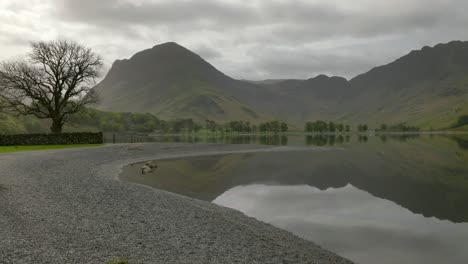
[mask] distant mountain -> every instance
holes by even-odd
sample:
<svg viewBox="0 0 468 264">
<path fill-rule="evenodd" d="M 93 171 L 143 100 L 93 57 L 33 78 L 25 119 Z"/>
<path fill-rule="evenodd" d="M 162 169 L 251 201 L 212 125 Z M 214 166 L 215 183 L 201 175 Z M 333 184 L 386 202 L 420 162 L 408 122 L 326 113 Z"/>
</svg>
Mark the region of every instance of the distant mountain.
<svg viewBox="0 0 468 264">
<path fill-rule="evenodd" d="M 344 78 L 335 76 L 331 77 L 324 75 L 320 75 L 306 80 L 285 80 L 271 84 L 264 84 L 263 86 L 272 93 L 276 94 L 279 100 L 275 101 L 271 100 L 272 104 L 265 109 L 260 108 L 265 111 L 274 114 L 282 119 L 289 120 L 295 123 L 303 124 L 306 121 L 319 119 L 334 120 L 340 114 L 341 108 L 340 103 L 344 98 L 349 89 L 349 82 Z"/>
<path fill-rule="evenodd" d="M 162 118 L 175 118 L 190 117 L 200 120 L 211 119 L 219 121 L 227 121 L 237 119 L 249 120 L 254 122 L 275 118 L 284 120 L 301 127 L 305 121 L 319 119 L 348 122 L 352 124 L 367 123 L 372 126 L 377 126 L 383 123 L 407 122 L 428 129 L 446 128 L 454 124 L 459 116 L 468 113 L 468 42 L 457 41 L 439 45 L 412 52 L 388 65 L 377 67 L 348 81 L 344 78 L 321 75 L 307 80 L 283 80 L 243 81 L 231 79 L 194 53 L 174 43 L 166 43 L 138 53 L 128 60 L 116 61 L 106 77 L 96 88 L 104 100 L 99 109 L 115 111 L 148 112 L 155 114 Z"/>
<path fill-rule="evenodd" d="M 329 77 L 321 75 L 309 80 L 285 80 L 273 83 L 261 84 L 284 98 L 267 109 L 259 110 L 276 114 L 276 116 L 299 123 L 308 120 L 321 119 L 342 121 L 354 124 L 361 123 L 367 123 L 375 127 L 383 123 L 393 123 L 406 122 L 428 129 L 432 128 L 436 129 L 447 128 L 456 122 L 457 118 L 468 112 L 468 42 L 453 41 L 447 44 L 439 44 L 432 48 L 426 46 L 421 50 L 413 51 L 407 55 L 387 65 L 375 68 L 348 81 L 339 77 Z M 275 113 L 273 109 L 282 109 Z"/>
<path fill-rule="evenodd" d="M 427 128 L 445 128 L 455 123 L 458 117 L 468 112 L 468 42 L 455 41 L 447 44 L 439 44 L 432 48 L 426 46 L 421 50 L 413 51 L 407 55 L 385 66 L 377 67 L 366 73 L 358 76 L 350 81 L 350 88 L 353 92 L 349 98 L 348 117 L 354 120 L 364 120 L 370 123 L 406 121 Z"/>
<path fill-rule="evenodd" d="M 105 79 L 95 87 L 102 99 L 100 109 L 110 111 L 147 112 L 155 114 L 159 117 L 168 119 L 177 118 L 193 118 L 199 120 L 211 119 L 220 121 L 225 120 L 237 119 L 257 121 L 268 117 L 257 112 L 231 95 L 229 90 L 240 90 L 245 83 L 235 80 L 223 74 L 196 54 L 175 43 L 166 43 L 138 53 L 128 60 L 119 60 L 115 61 Z"/>
</svg>

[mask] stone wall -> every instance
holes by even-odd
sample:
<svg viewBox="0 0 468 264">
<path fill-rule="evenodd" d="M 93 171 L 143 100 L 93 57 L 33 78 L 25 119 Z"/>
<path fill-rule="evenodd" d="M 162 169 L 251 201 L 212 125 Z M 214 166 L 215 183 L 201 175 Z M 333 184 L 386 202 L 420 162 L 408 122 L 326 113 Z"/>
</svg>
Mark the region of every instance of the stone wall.
<svg viewBox="0 0 468 264">
<path fill-rule="evenodd" d="M 102 132 L 96 133 L 90 133 L 87 132 L 83 133 L 72 133 L 50 134 L 27 134 L 5 135 L 0 135 L 0 146 L 8 146 L 31 145 L 59 145 L 82 144 L 103 144 L 103 136 Z"/>
</svg>

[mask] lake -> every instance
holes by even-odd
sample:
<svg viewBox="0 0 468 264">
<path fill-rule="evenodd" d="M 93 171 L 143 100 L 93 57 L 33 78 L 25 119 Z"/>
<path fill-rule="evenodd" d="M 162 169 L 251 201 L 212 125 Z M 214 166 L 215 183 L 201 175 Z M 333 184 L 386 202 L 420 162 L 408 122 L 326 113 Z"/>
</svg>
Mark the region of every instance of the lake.
<svg viewBox="0 0 468 264">
<path fill-rule="evenodd" d="M 248 136 L 217 139 L 181 139 L 177 141 L 307 146 L 287 151 L 204 156 L 158 161 L 159 168 L 153 173 L 144 176 L 139 173 L 142 164 L 124 167 L 121 179 L 147 185 L 236 209 L 246 214 L 305 238 L 358 263 L 465 263 L 468 259 L 468 135 L 437 135 L 335 136 L 313 135 L 309 136 Z M 317 148 L 313 146 L 330 146 L 325 148 Z"/>
</svg>

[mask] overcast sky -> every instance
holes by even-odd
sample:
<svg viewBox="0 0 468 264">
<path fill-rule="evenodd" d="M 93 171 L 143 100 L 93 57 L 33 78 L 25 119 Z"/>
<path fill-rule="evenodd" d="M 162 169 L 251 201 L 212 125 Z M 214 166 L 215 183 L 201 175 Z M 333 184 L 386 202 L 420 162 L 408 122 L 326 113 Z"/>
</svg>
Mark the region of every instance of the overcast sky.
<svg viewBox="0 0 468 264">
<path fill-rule="evenodd" d="M 412 50 L 454 40 L 468 40 L 468 0 L 264 0 L 69 0 L 0 0 L 0 60 L 21 58 L 28 50 L 29 41 L 62 38 L 72 39 L 92 48 L 104 57 L 108 68 L 114 60 L 132 57 L 134 53 L 164 42 L 174 41 L 196 52 L 226 74 L 238 79 L 309 78 L 321 73 L 342 76 L 349 78 L 366 71 L 375 66 L 388 63 Z"/>
</svg>

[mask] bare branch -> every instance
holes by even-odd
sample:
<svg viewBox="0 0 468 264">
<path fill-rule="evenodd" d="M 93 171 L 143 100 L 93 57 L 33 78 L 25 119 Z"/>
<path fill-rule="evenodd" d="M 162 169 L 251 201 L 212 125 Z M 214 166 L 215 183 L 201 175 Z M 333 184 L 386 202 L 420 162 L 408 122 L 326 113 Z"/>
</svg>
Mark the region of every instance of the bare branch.
<svg viewBox="0 0 468 264">
<path fill-rule="evenodd" d="M 47 42 L 31 42 L 32 51 L 28 56 L 28 60 L 23 62 L 1 63 L 0 68 L 0 98 L 2 109 L 8 109 L 20 115 L 33 115 L 39 118 L 51 118 L 55 124 L 54 132 L 60 132 L 66 116 L 82 111 L 88 105 L 96 102 L 96 96 L 90 87 L 100 75 L 103 64 L 101 57 L 95 54 L 92 50 L 74 42 L 62 40 Z"/>
</svg>

